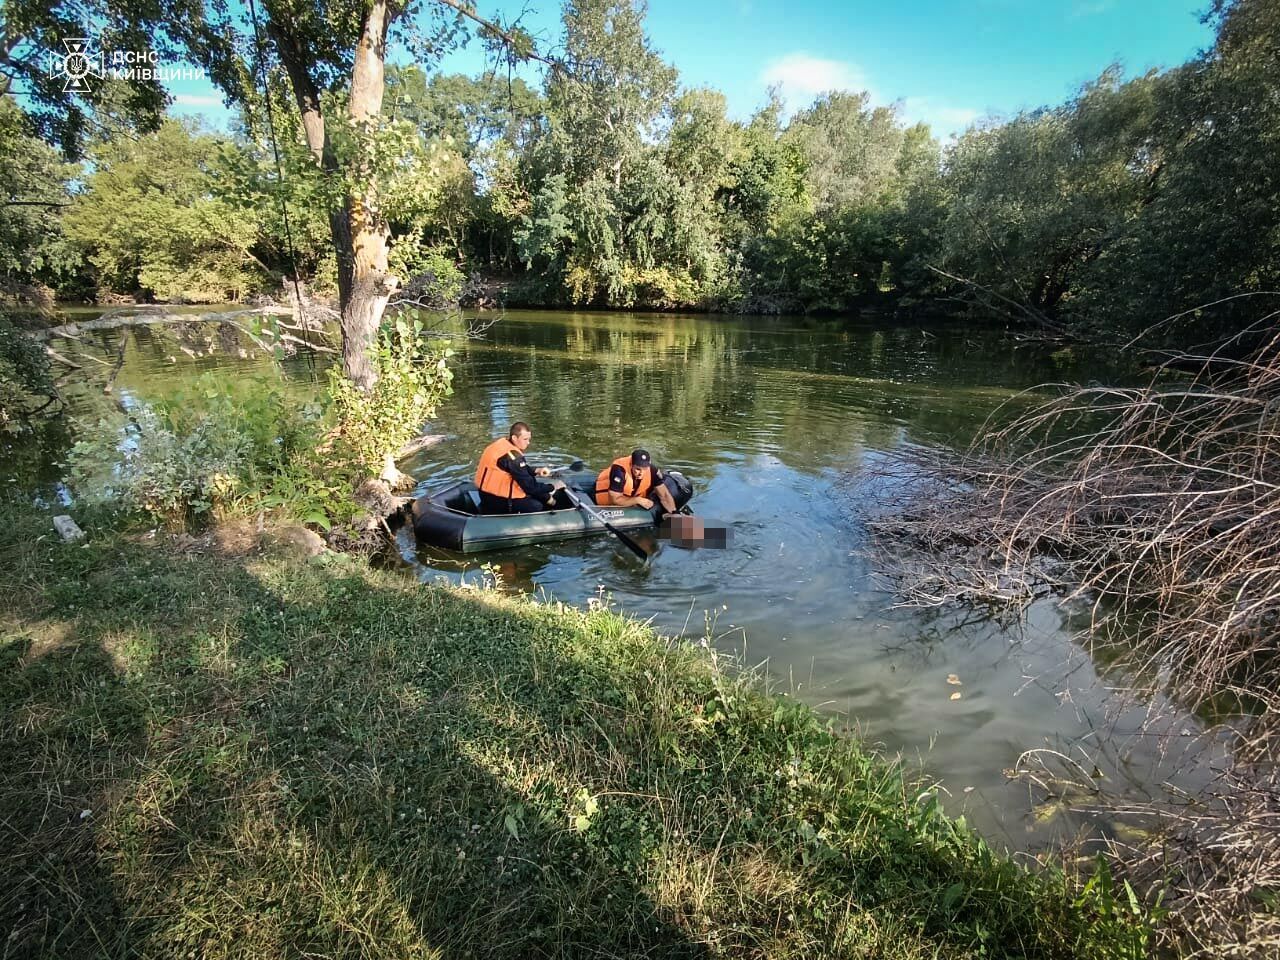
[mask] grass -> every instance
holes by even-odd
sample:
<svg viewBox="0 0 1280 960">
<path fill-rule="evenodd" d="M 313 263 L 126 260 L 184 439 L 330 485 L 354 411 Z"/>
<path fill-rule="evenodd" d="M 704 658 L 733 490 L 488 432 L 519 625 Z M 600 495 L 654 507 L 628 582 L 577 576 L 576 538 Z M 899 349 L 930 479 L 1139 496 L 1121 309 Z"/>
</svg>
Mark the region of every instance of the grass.
<svg viewBox="0 0 1280 960">
<path fill-rule="evenodd" d="M 477 591 L 427 587 L 347 558 L 184 555 L 138 535 L 92 529 L 87 546 L 54 543 L 45 514 L 0 505 L 0 877 L 0 956 L 393 957 L 1138 957 L 1145 951 L 1148 921 L 1099 875 L 1083 890 L 1055 869 L 1028 870 L 995 853 L 901 772 L 801 704 L 762 693 L 757 682 L 721 669 L 704 649 L 664 640 L 609 609 L 581 610 Z"/>
</svg>

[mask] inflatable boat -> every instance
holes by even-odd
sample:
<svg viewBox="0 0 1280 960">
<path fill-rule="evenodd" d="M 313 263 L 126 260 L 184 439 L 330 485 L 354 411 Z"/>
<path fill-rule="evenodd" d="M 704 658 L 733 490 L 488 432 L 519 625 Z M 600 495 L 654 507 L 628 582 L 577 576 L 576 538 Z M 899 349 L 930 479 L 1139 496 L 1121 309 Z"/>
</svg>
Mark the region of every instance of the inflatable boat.
<svg viewBox="0 0 1280 960">
<path fill-rule="evenodd" d="M 482 515 L 479 511 L 479 493 L 473 482 L 464 480 L 436 489 L 416 498 L 412 504 L 412 521 L 418 544 L 468 553 L 606 533 L 604 524 L 572 505 L 563 491 L 557 491 L 553 509 L 530 514 Z M 629 507 L 595 507 L 596 512 L 611 525 L 624 531 L 657 524 L 661 510 L 655 503 L 655 508 Z M 582 498 L 594 505 L 593 494 L 597 473 L 586 468 L 556 475 Z M 677 508 L 683 507 L 692 497 L 692 484 L 678 471 L 666 470 L 663 482 L 671 492 Z"/>
</svg>

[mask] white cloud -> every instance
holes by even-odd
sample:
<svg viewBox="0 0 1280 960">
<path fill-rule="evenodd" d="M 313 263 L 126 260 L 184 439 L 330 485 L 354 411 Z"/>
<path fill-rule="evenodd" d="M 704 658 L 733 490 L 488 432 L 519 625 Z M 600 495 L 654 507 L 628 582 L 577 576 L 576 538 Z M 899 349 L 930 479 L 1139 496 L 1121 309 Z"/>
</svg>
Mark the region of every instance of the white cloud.
<svg viewBox="0 0 1280 960">
<path fill-rule="evenodd" d="M 223 98 L 217 95 L 193 94 L 178 94 L 173 97 L 175 106 L 206 109 L 223 107 Z"/>
<path fill-rule="evenodd" d="M 771 61 L 761 73 L 760 79 L 766 86 L 781 85 L 785 95 L 807 101 L 822 93 L 839 90 L 865 91 L 869 87 L 864 74 L 855 64 L 816 57 L 803 52 L 796 52 Z"/>
<path fill-rule="evenodd" d="M 932 96 L 911 96 L 896 99 L 885 95 L 874 86 L 864 71 L 854 63 L 816 57 L 800 50 L 769 62 L 758 78 L 766 86 L 780 85 L 789 114 L 802 107 L 821 94 L 833 91 L 867 92 L 872 105 L 896 103 L 901 117 L 906 123 L 926 122 L 936 137 L 944 138 L 961 133 L 982 116 L 981 111 Z"/>
</svg>

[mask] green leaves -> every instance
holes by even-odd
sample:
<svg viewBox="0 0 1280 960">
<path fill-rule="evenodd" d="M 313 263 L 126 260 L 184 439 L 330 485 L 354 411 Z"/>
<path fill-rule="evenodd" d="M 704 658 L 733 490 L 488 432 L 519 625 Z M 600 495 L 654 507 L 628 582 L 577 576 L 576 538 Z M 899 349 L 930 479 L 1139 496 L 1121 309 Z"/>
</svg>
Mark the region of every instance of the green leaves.
<svg viewBox="0 0 1280 960">
<path fill-rule="evenodd" d="M 335 367 L 330 368 L 329 396 L 338 425 L 339 448 L 335 452 L 353 478 L 380 473 L 386 454 L 393 454 L 421 432 L 427 421 L 434 416 L 438 402 L 452 393 L 452 373 L 447 362 L 453 352 L 444 341 L 429 339 L 426 323 L 417 311 L 405 311 L 384 321 L 370 356 L 378 375 L 375 385 L 367 392 L 361 391 Z"/>
<path fill-rule="evenodd" d="M 584 833 L 590 828 L 593 818 L 600 809 L 599 800 L 584 788 L 580 788 L 575 796 L 570 815 L 570 821 L 574 830 L 579 833 Z"/>
<path fill-rule="evenodd" d="M 65 230 L 94 267 L 100 287 L 119 292 L 148 291 L 160 299 L 174 301 L 221 302 L 235 300 L 270 285 L 271 277 L 254 252 L 260 232 L 256 211 L 230 203 L 221 195 L 219 163 L 226 155 L 225 146 L 212 136 L 200 134 L 182 122 L 170 119 L 154 134 L 102 145 L 94 151 L 94 172 L 86 178 L 85 189 L 64 216 Z"/>
<path fill-rule="evenodd" d="M 67 241 L 53 213 L 70 198 L 68 181 L 76 174 L 76 168 L 62 162 L 53 149 L 32 134 L 22 114 L 10 96 L 0 99 L 0 199 L 22 203 L 0 203 L 0 274 L 9 280 L 30 283 L 56 283 L 72 270 L 78 262 L 75 250 Z"/>
</svg>

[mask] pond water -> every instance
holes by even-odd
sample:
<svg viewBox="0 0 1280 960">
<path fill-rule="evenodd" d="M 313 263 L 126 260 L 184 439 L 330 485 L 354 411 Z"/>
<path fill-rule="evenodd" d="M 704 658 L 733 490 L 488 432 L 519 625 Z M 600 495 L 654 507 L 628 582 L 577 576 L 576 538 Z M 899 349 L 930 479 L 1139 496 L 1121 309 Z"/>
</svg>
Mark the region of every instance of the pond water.
<svg viewBox="0 0 1280 960">
<path fill-rule="evenodd" d="M 694 510 L 733 531 L 729 549 L 678 549 L 667 542 L 644 566 L 604 537 L 464 557 L 405 547 L 405 571 L 424 581 L 499 576 L 507 588 L 535 591 L 578 605 L 601 597 L 667 632 L 702 639 L 765 669 L 775 687 L 851 720 L 865 736 L 941 778 L 948 812 L 963 814 L 997 844 L 1032 850 L 1097 823 L 1045 802 L 1005 775 L 1029 749 L 1068 752 L 1120 791 L 1147 797 L 1166 777 L 1194 787 L 1222 747 L 1202 742 L 1195 718 L 1173 716 L 1166 738 L 1152 738 L 1143 705 L 1122 708 L 1111 690 L 1119 682 L 1076 641 L 1089 612 L 1041 601 L 1022 624 L 1007 628 L 953 612 L 901 610 L 874 578 L 859 514 L 877 501 L 880 473 L 903 446 L 963 445 L 1027 401 L 1020 392 L 1044 381 L 1108 376 L 1097 364 L 1074 370 L 1063 355 L 1012 342 L 996 329 L 923 328 L 876 320 L 832 321 L 549 312 L 508 312 L 479 339 L 456 343 L 455 389 L 432 426 L 444 439 L 401 466 L 429 487 L 471 475 L 479 450 L 517 418 L 533 425 L 530 459 L 555 465 L 582 458 L 593 470 L 640 445 L 651 451 L 656 464 L 684 471 L 695 483 Z M 197 349 L 181 352 L 154 331 L 135 329 L 117 385 L 129 402 L 162 394 L 205 370 L 238 376 L 270 362 Z M 81 430 L 101 404 L 101 368 L 66 384 Z M 301 399 L 318 388 L 325 357 L 287 361 L 284 373 Z M 113 360 L 121 332 L 103 331 L 64 346 Z M 46 487 L 59 473 L 47 459 L 37 473 Z"/>
</svg>

